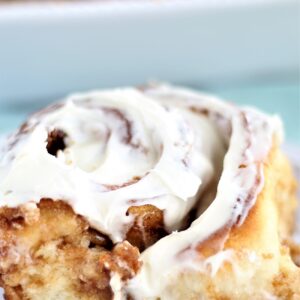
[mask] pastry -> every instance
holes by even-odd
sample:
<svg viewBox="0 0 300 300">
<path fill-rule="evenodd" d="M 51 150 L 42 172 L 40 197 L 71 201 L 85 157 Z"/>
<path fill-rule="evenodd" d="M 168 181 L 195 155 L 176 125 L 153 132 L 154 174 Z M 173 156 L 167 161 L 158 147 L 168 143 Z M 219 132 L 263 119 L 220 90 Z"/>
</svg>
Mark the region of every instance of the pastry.
<svg viewBox="0 0 300 300">
<path fill-rule="evenodd" d="M 0 154 L 0 286 L 4 288 L 6 299 L 150 299 L 300 299 L 300 270 L 291 256 L 290 245 L 296 202 L 296 184 L 289 162 L 281 151 L 282 127 L 278 117 L 269 116 L 252 108 L 243 108 L 208 95 L 166 85 L 152 84 L 138 88 L 127 88 L 76 94 L 33 115 L 6 142 Z"/>
</svg>

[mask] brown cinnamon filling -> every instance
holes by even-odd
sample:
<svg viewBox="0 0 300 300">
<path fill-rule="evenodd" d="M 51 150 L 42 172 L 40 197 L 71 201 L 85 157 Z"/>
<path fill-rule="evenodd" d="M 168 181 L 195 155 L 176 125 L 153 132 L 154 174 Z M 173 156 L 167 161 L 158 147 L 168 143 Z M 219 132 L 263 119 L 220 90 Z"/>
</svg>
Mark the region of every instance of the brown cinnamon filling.
<svg viewBox="0 0 300 300">
<path fill-rule="evenodd" d="M 143 177 L 137 176 L 136 176 L 131 179 L 131 180 L 126 182 L 122 184 L 117 185 L 117 184 L 112 185 L 110 184 L 103 184 L 103 186 L 107 188 L 109 190 L 115 190 L 125 187 L 129 186 L 136 183 L 140 181 Z"/>
<path fill-rule="evenodd" d="M 54 129 L 48 133 L 47 144 L 46 148 L 47 148 L 48 153 L 54 156 L 56 156 L 58 151 L 61 150 L 63 151 L 66 148 L 65 139 L 67 136 L 65 132 L 59 129 Z"/>
<path fill-rule="evenodd" d="M 164 227 L 164 222 L 163 211 L 152 205 L 147 204 L 147 205 L 136 206 L 132 206 L 128 209 L 127 214 L 134 217 L 134 222 L 132 226 L 129 230 L 126 235 L 126 239 L 133 245 L 139 248 L 140 251 L 142 251 L 149 247 L 157 241 L 163 237 L 167 235 L 167 233 Z"/>
<path fill-rule="evenodd" d="M 113 248 L 113 244 L 112 242 L 107 236 L 92 228 L 89 228 L 88 231 L 88 237 L 90 241 L 89 246 L 89 248 L 93 248 L 100 247 L 110 250 Z"/>
<path fill-rule="evenodd" d="M 129 145 L 134 148 L 139 149 L 143 151 L 146 151 L 142 145 L 140 141 L 134 141 L 133 136 L 133 125 L 132 123 L 125 115 L 121 110 L 114 108 L 100 108 L 106 113 L 112 115 L 119 121 L 123 124 L 122 128 L 124 129 L 122 138 L 122 142 L 125 144 Z"/>
</svg>

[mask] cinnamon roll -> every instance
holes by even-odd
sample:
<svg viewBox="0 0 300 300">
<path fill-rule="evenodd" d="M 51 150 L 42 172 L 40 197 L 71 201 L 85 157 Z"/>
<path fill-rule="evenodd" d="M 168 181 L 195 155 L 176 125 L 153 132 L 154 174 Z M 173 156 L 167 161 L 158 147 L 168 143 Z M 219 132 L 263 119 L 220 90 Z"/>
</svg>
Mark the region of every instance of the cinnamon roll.
<svg viewBox="0 0 300 300">
<path fill-rule="evenodd" d="M 166 85 L 154 84 L 139 88 L 127 88 L 76 94 L 33 115 L 13 134 L 9 137 L 0 153 L 0 286 L 5 290 L 5 299 L 167 299 L 300 299 L 300 270 L 292 256 L 290 242 L 294 224 L 294 213 L 296 205 L 296 183 L 288 161 L 281 151 L 282 127 L 278 117 L 266 115 L 252 108 L 240 107 L 208 95 Z"/>
</svg>

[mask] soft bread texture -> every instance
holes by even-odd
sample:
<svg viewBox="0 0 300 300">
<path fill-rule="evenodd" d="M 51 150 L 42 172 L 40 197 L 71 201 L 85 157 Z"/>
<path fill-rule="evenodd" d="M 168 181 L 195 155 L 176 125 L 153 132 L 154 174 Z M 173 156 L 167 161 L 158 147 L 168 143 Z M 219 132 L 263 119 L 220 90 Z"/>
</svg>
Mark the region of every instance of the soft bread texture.
<svg viewBox="0 0 300 300">
<path fill-rule="evenodd" d="M 0 264 L 1 284 L 5 290 L 5 298 L 13 300 L 20 299 L 108 299 L 112 299 L 112 292 L 109 285 L 111 269 L 116 271 L 126 279 L 131 277 L 139 269 L 138 254 L 138 249 L 126 242 L 118 244 L 111 251 L 111 243 L 104 237 L 89 228 L 88 223 L 81 217 L 75 214 L 69 206 L 61 201 L 56 202 L 44 198 L 36 208 L 30 211 L 22 208 L 12 209 L 4 208 L 0 209 Z M 118 262 L 123 262 L 119 267 Z"/>
<path fill-rule="evenodd" d="M 290 250 L 286 241 L 292 232 L 295 219 L 294 215 L 296 204 L 296 183 L 289 162 L 279 149 L 275 147 L 271 152 L 264 167 L 265 185 L 254 206 L 242 226 L 233 228 L 230 232 L 223 249 L 229 253 L 228 258 L 223 261 L 223 266 L 214 274 L 196 272 L 183 272 L 173 281 L 174 285 L 169 286 L 165 295 L 173 299 L 245 299 L 286 299 L 300 299 L 300 270 L 292 260 Z M 200 257 L 205 253 L 212 255 L 214 241 L 210 238 L 199 251 Z"/>
</svg>

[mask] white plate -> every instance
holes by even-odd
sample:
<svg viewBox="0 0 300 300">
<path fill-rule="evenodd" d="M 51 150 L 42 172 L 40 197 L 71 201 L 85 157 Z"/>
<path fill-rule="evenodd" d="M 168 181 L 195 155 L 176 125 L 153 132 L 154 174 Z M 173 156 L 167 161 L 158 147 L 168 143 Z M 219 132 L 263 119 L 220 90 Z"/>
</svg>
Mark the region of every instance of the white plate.
<svg viewBox="0 0 300 300">
<path fill-rule="evenodd" d="M 196 83 L 202 85 L 222 84 L 234 81 L 236 85 L 240 82 L 281 77 L 286 80 L 297 73 L 299 58 L 299 31 L 298 16 L 299 2 L 295 0 L 159 0 L 139 0 L 133 1 L 90 1 L 44 4 L 39 3 L 22 5 L 0 5 L 0 101 L 33 100 L 42 98 L 53 99 L 70 92 L 89 89 L 142 83 L 152 78 L 161 79 L 176 83 Z"/>
</svg>

